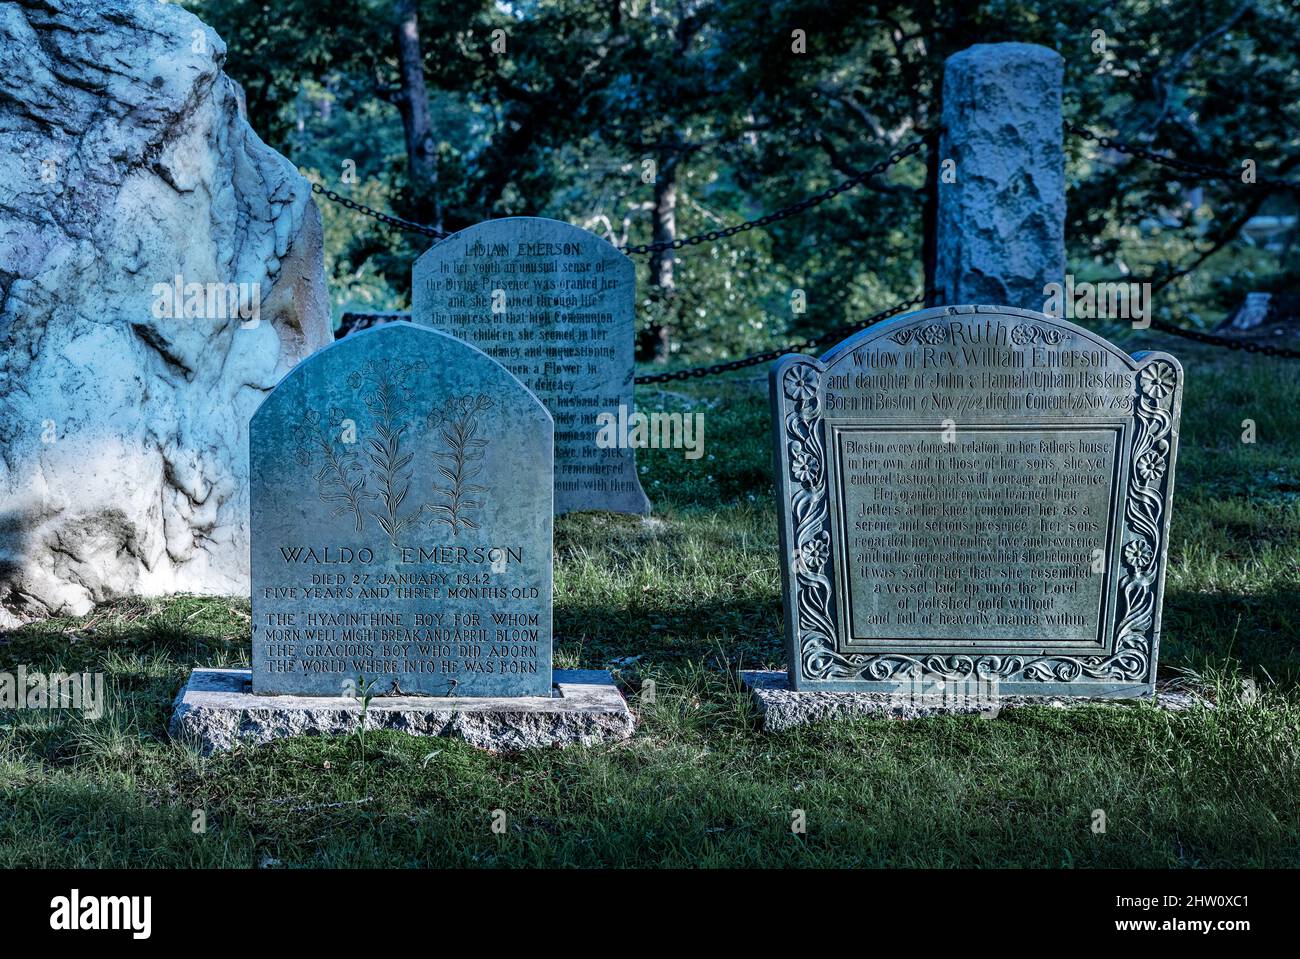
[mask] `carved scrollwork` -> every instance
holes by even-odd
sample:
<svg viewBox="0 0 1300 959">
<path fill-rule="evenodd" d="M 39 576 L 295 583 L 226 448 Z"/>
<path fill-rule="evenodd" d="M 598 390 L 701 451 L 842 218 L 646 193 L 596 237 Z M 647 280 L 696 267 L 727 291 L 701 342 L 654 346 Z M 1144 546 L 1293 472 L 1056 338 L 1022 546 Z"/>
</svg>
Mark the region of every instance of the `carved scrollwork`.
<svg viewBox="0 0 1300 959">
<path fill-rule="evenodd" d="M 811 676 L 822 676 L 839 655 L 836 651 L 830 550 L 830 519 L 826 491 L 826 456 L 822 438 L 821 371 L 809 361 L 791 365 L 784 373 L 782 387 L 789 411 L 784 418 L 784 440 L 787 450 L 792 492 L 788 506 L 792 523 L 793 568 L 796 628 L 801 639 L 805 673 Z"/>
<path fill-rule="evenodd" d="M 1010 336 L 1012 343 L 1018 346 L 1025 346 L 1035 344 L 1055 346 L 1071 338 L 1071 334 L 1066 331 L 1030 323 L 1018 324 L 1011 329 Z"/>
<path fill-rule="evenodd" d="M 1172 363 L 1158 359 L 1139 373 L 1132 408 L 1134 424 L 1128 470 L 1128 487 L 1120 530 L 1120 565 L 1113 650 L 1109 654 L 1073 655 L 846 653 L 838 649 L 826 467 L 820 369 L 809 360 L 790 365 L 783 374 L 782 391 L 786 400 L 783 425 L 791 492 L 787 503 L 793 535 L 792 613 L 802 676 L 815 681 L 900 681 L 928 674 L 954 680 L 996 680 L 1002 682 L 1072 683 L 1083 679 L 1104 682 L 1144 682 L 1150 673 L 1160 564 L 1163 556 L 1164 511 L 1171 466 L 1173 413 L 1178 372 Z M 1023 323 L 1030 341 L 1049 342 L 1043 328 Z M 896 342 L 919 341 L 914 328 L 889 335 Z M 1056 342 L 1070 334 L 1052 330 Z"/>
<path fill-rule="evenodd" d="M 889 339 L 901 345 L 907 345 L 913 343 L 928 345 L 940 345 L 948 340 L 948 329 L 936 322 L 922 327 L 911 327 L 897 331 L 889 335 Z"/>
</svg>

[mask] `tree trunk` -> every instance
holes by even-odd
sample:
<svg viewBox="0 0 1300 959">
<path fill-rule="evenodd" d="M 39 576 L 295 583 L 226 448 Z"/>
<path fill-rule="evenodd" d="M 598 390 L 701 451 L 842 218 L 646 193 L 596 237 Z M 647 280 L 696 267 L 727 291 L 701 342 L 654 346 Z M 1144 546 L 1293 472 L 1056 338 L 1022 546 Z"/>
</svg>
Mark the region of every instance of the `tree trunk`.
<svg viewBox="0 0 1300 959">
<path fill-rule="evenodd" d="M 677 179 L 679 158 L 675 155 L 669 157 L 657 172 L 654 185 L 653 218 L 653 243 L 670 242 L 676 238 Z M 652 297 L 666 309 L 675 294 L 674 268 L 676 251 L 671 249 L 654 254 L 650 262 L 650 281 Z M 662 362 L 668 360 L 671 329 L 666 323 L 655 323 L 645 332 L 641 346 L 642 358 Z"/>
<path fill-rule="evenodd" d="M 400 90 L 397 103 L 403 122 L 407 149 L 413 218 L 441 229 L 441 210 L 437 192 L 438 162 L 436 146 L 431 125 L 420 45 L 417 0 L 396 0 L 396 40 L 400 73 Z"/>
</svg>

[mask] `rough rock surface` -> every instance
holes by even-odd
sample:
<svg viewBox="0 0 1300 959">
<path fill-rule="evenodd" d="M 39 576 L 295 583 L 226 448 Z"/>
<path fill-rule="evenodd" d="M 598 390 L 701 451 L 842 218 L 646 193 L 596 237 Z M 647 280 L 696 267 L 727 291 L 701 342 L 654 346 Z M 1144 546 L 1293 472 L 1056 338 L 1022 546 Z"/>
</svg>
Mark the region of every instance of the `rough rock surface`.
<svg viewBox="0 0 1300 959">
<path fill-rule="evenodd" d="M 1055 51 L 1027 43 L 977 44 L 947 59 L 944 72 L 941 159 L 952 162 L 953 183 L 940 178 L 935 278 L 943 303 L 991 303 L 1041 311 L 1045 305 L 1044 284 L 1064 281 L 1065 178 L 1061 120 L 1063 60 Z"/>
<path fill-rule="evenodd" d="M 126 594 L 243 592 L 247 586 L 247 421 L 263 396 L 295 362 L 331 340 L 318 215 L 308 185 L 288 161 L 259 141 L 240 112 L 238 86 L 221 71 L 226 47 L 217 35 L 186 11 L 150 0 L 21 0 L 0 5 L 0 58 L 6 79 L 0 101 L 0 626 L 41 614 L 83 614 L 96 602 Z M 245 284 L 244 306 L 261 308 L 233 316 L 220 284 Z M 177 279 L 188 286 L 177 310 L 162 291 Z"/>
<path fill-rule="evenodd" d="M 628 739 L 636 728 L 633 716 L 607 671 L 557 669 L 553 674 L 555 693 L 552 697 L 379 697 L 371 700 L 365 716 L 366 729 L 402 731 L 412 735 L 457 737 L 476 747 L 496 751 L 513 751 L 548 746 L 591 745 Z M 196 668 L 176 699 L 169 731 L 174 738 L 195 745 L 205 754 L 301 735 L 344 735 L 356 731 L 361 720 L 360 702 L 348 698 L 319 696 L 256 696 L 251 691 L 251 670 Z"/>
<path fill-rule="evenodd" d="M 1147 699 L 1003 696 L 991 702 L 943 701 L 941 696 L 914 698 L 883 693 L 819 691 L 795 691 L 790 689 L 786 672 L 777 671 L 746 671 L 741 674 L 743 683 L 749 688 L 764 730 L 778 732 L 821 721 L 858 717 L 912 719 L 941 715 L 980 715 L 994 719 L 1002 709 L 1034 705 L 1058 708 L 1069 708 L 1085 705 L 1102 705 L 1118 708 L 1137 702 L 1153 702 Z M 1211 704 L 1192 692 L 1171 687 L 1157 690 L 1154 702 L 1159 708 L 1175 712 Z"/>
</svg>

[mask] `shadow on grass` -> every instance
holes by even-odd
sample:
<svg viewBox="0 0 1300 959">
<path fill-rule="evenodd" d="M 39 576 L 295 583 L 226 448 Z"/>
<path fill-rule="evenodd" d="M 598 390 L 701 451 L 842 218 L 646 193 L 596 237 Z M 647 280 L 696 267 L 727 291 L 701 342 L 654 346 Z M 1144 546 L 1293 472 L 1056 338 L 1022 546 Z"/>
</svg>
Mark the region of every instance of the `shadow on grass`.
<svg viewBox="0 0 1300 959">
<path fill-rule="evenodd" d="M 1166 588 L 1159 657 L 1161 670 L 1190 669 L 1198 672 L 1208 667 L 1221 667 L 1228 661 L 1238 662 L 1245 671 L 1289 688 L 1300 684 L 1300 590 L 1276 589 L 1253 593 L 1172 591 Z"/>
<path fill-rule="evenodd" d="M 572 603 L 557 604 L 554 614 L 558 650 L 574 655 L 585 668 L 600 668 L 617 659 L 639 655 L 645 662 L 678 662 L 693 660 L 728 667 L 760 668 L 784 662 L 784 639 L 780 604 L 758 598 L 741 600 L 714 600 L 685 607 L 645 600 L 628 609 L 598 604 Z"/>
</svg>

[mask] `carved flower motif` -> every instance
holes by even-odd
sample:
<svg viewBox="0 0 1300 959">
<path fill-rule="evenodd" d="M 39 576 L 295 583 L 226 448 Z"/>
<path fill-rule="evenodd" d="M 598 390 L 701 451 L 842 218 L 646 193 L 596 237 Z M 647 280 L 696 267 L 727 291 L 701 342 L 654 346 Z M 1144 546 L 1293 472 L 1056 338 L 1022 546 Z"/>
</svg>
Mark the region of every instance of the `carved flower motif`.
<svg viewBox="0 0 1300 959">
<path fill-rule="evenodd" d="M 819 383 L 818 373 L 811 367 L 806 365 L 801 365 L 792 369 L 786 376 L 786 394 L 790 399 L 798 401 L 812 399 L 816 395 Z"/>
<path fill-rule="evenodd" d="M 801 558 L 804 568 L 810 572 L 815 573 L 819 572 L 829 557 L 829 535 L 823 531 L 815 537 L 805 542 L 801 548 Z"/>
<path fill-rule="evenodd" d="M 355 391 L 360 388 L 362 384 L 362 374 L 358 371 L 353 371 L 347 378 L 348 387 Z"/>
<path fill-rule="evenodd" d="M 345 416 L 345 411 L 337 407 L 332 407 L 329 412 L 329 421 L 332 426 L 337 426 L 342 423 Z"/>
<path fill-rule="evenodd" d="M 1131 540 L 1124 549 L 1124 558 L 1130 567 L 1137 569 L 1144 569 L 1150 566 L 1154 556 L 1151 546 L 1144 540 Z"/>
<path fill-rule="evenodd" d="M 1012 328 L 1010 336 L 1012 341 L 1015 345 L 1022 346 L 1033 342 L 1035 338 L 1035 330 L 1033 326 L 1022 324 Z"/>
<path fill-rule="evenodd" d="M 1176 378 L 1172 365 L 1165 363 L 1156 363 L 1143 370 L 1140 376 L 1140 382 L 1143 393 L 1149 397 L 1160 398 L 1168 396 L 1173 390 L 1176 384 Z"/>
<path fill-rule="evenodd" d="M 917 339 L 926 344 L 933 345 L 941 343 L 946 339 L 946 330 L 941 325 L 935 324 L 931 324 L 917 331 L 916 334 Z"/>
<path fill-rule="evenodd" d="M 309 410 L 304 414 L 304 419 L 310 424 L 314 425 L 318 423 L 320 419 L 320 413 L 315 410 Z"/>
<path fill-rule="evenodd" d="M 1166 467 L 1164 459 L 1154 450 L 1149 450 L 1137 460 L 1136 468 L 1139 476 L 1145 481 L 1152 482 L 1158 480 L 1164 474 Z"/>
<path fill-rule="evenodd" d="M 308 450 L 302 447 L 298 447 L 295 451 L 295 457 L 299 465 L 305 467 L 309 466 L 311 461 L 310 454 Z"/>
<path fill-rule="evenodd" d="M 812 483 L 816 475 L 817 461 L 802 451 L 795 451 L 792 456 L 791 469 L 792 476 L 799 482 L 806 486 Z"/>
<path fill-rule="evenodd" d="M 483 393 L 476 396 L 468 394 L 460 399 L 460 409 L 463 414 L 468 414 L 486 409 L 492 407 L 492 399 Z"/>
<path fill-rule="evenodd" d="M 297 441 L 301 442 L 305 442 L 307 438 L 307 431 L 301 426 L 296 426 L 294 429 L 294 436 Z"/>
</svg>

